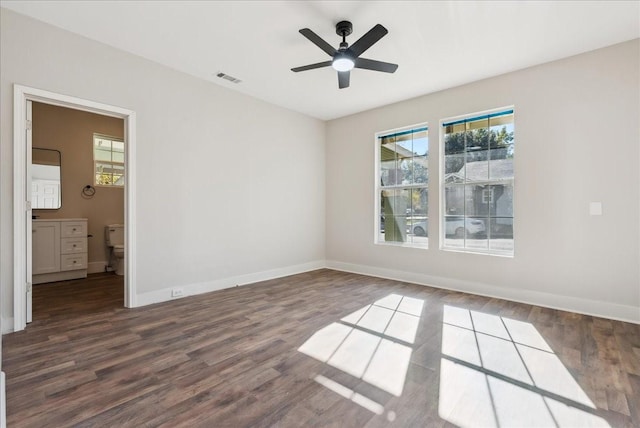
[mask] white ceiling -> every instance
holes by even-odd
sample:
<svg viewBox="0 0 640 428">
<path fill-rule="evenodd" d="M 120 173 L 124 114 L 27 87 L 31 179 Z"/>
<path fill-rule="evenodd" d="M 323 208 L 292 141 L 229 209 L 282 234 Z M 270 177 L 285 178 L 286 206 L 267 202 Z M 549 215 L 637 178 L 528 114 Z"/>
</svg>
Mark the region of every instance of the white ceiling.
<svg viewBox="0 0 640 428">
<path fill-rule="evenodd" d="M 1 6 L 154 61 L 189 74 L 292 110 L 325 120 L 336 118 L 395 102 L 640 37 L 640 1 L 286 1 L 0 1 Z M 400 65 L 395 75 L 356 69 L 351 72 L 351 87 L 338 90 L 336 73 L 331 67 L 298 73 L 291 72 L 290 68 L 331 59 L 297 31 L 307 26 L 336 48 L 340 40 L 335 33 L 335 23 L 346 19 L 353 23 L 354 33 L 346 40 L 351 44 L 377 23 L 384 25 L 390 32 L 362 56 Z M 242 83 L 234 84 L 215 77 L 218 70 L 241 79 Z"/>
</svg>

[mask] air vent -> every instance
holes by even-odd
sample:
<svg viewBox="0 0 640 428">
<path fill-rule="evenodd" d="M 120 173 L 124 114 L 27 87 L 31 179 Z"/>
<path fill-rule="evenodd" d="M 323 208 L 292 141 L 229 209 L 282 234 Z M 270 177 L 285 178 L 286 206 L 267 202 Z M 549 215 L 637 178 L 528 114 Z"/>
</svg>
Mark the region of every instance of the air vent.
<svg viewBox="0 0 640 428">
<path fill-rule="evenodd" d="M 227 74 L 220 72 L 215 75 L 218 77 L 224 79 L 236 84 L 241 83 L 241 80 Z"/>
</svg>

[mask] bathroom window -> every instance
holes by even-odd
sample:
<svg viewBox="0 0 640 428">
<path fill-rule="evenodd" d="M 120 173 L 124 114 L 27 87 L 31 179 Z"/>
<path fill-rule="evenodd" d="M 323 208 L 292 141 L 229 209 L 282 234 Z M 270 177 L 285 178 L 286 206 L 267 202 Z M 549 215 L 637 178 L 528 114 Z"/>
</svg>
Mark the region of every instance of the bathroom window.
<svg viewBox="0 0 640 428">
<path fill-rule="evenodd" d="M 121 139 L 98 134 L 94 134 L 93 142 L 94 166 L 94 184 L 100 186 L 111 186 L 124 187 L 124 174 L 125 170 L 124 159 L 124 141 Z"/>
</svg>

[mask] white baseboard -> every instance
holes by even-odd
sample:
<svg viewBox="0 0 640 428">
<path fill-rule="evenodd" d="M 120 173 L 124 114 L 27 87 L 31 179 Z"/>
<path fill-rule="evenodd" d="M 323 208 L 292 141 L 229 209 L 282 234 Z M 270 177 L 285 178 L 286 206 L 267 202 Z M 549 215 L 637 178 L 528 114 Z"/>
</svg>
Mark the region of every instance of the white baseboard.
<svg viewBox="0 0 640 428">
<path fill-rule="evenodd" d="M 6 390 L 5 373 L 0 370 L 0 428 L 6 428 Z"/>
<path fill-rule="evenodd" d="M 87 266 L 87 272 L 88 274 L 97 273 L 101 273 L 105 272 L 105 269 L 109 262 L 105 261 L 100 261 L 98 262 L 89 262 Z"/>
<path fill-rule="evenodd" d="M 463 292 L 522 303 L 573 312 L 616 320 L 640 324 L 640 308 L 631 306 L 541 292 L 514 288 L 510 289 L 482 283 L 421 274 L 363 265 L 331 261 L 327 261 L 326 267 L 331 269 L 412 283 L 450 290 Z"/>
<path fill-rule="evenodd" d="M 311 262 L 282 268 L 236 276 L 212 281 L 182 285 L 178 284 L 174 287 L 138 294 L 136 300 L 136 307 L 173 300 L 180 297 L 171 297 L 173 288 L 180 288 L 184 291 L 182 297 L 191 296 L 233 287 L 282 277 L 306 272 L 323 268 L 325 267 L 325 260 Z"/>
<path fill-rule="evenodd" d="M 2 320 L 2 329 L 1 334 L 5 334 L 14 332 L 14 318 L 12 317 L 4 317 L 3 315 Z"/>
</svg>

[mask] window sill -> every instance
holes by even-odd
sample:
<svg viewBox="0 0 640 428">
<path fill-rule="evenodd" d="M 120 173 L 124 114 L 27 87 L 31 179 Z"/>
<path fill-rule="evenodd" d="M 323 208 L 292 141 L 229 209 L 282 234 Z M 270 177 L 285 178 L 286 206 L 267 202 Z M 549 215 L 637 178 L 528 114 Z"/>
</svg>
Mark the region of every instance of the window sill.
<svg viewBox="0 0 640 428">
<path fill-rule="evenodd" d="M 475 249 L 467 249 L 452 247 L 444 247 L 444 246 L 440 248 L 440 250 L 448 252 L 458 253 L 479 255 L 490 256 L 513 259 L 515 254 L 512 252 L 500 252 L 493 250 L 494 251 L 489 250 Z"/>
<path fill-rule="evenodd" d="M 412 248 L 425 250 L 429 249 L 428 244 L 421 244 L 402 242 L 393 242 L 379 241 L 375 240 L 373 244 L 383 246 L 397 247 Z"/>
</svg>

